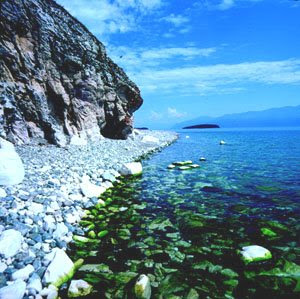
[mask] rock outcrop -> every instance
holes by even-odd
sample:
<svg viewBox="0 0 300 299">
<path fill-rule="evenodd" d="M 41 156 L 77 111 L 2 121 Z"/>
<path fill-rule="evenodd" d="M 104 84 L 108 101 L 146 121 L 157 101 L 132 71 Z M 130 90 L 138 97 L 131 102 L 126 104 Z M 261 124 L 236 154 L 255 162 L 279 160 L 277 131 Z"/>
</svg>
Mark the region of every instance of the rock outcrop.
<svg viewBox="0 0 300 299">
<path fill-rule="evenodd" d="M 84 140 L 88 138 L 103 135 L 107 137 L 125 139 L 132 131 L 132 113 L 141 106 L 142 102 L 139 89 L 126 75 L 107 55 L 103 44 L 63 8 L 52 0 L 1 0 L 0 5 L 0 135 L 15 144 L 38 143 L 47 142 L 62 145 L 69 143 L 72 137 L 76 136 Z"/>
</svg>

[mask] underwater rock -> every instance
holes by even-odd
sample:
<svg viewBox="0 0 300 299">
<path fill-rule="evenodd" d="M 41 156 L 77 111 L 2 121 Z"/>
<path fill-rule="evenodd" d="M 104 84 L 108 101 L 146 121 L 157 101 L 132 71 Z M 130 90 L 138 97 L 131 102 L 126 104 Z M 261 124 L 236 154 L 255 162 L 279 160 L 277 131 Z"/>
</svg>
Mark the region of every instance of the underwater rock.
<svg viewBox="0 0 300 299">
<path fill-rule="evenodd" d="M 181 161 L 173 162 L 172 164 L 176 165 L 177 166 L 183 166 L 188 165 L 193 163 L 193 161 L 189 160 L 185 161 Z"/>
<path fill-rule="evenodd" d="M 168 165 L 167 169 L 168 168 L 169 169 L 173 169 L 177 167 L 173 164 L 169 164 L 171 165 Z"/>
<path fill-rule="evenodd" d="M 271 252 L 267 249 L 263 247 L 256 245 L 250 245 L 252 246 L 247 246 L 242 248 L 241 254 L 242 256 L 242 260 L 247 264 L 253 262 L 262 261 L 267 260 L 272 258 L 272 256 Z"/>
<path fill-rule="evenodd" d="M 279 260 L 274 268 L 268 271 L 259 271 L 258 273 L 254 271 L 245 271 L 245 275 L 247 279 L 248 279 L 258 287 L 258 286 L 263 289 L 271 291 L 276 292 L 277 295 L 281 294 L 290 294 L 292 298 L 294 298 L 291 294 L 295 295 L 300 293 L 300 266 L 292 262 L 286 261 L 288 260 Z M 287 295 L 283 298 L 289 298 L 289 296 Z"/>
<path fill-rule="evenodd" d="M 134 292 L 137 299 L 150 299 L 151 297 L 151 289 L 150 280 L 148 276 L 143 274 L 137 279 L 137 281 L 134 287 Z"/>
<path fill-rule="evenodd" d="M 197 164 L 192 164 L 188 166 L 191 168 L 198 168 L 201 166 Z"/>
<path fill-rule="evenodd" d="M 125 163 L 122 167 L 120 171 L 119 171 L 121 175 L 127 176 L 132 175 L 138 175 L 142 174 L 142 164 L 139 162 L 133 162 L 129 163 Z"/>
<path fill-rule="evenodd" d="M 195 289 L 191 289 L 185 298 L 186 299 L 198 299 L 200 298 L 199 295 Z"/>
<path fill-rule="evenodd" d="M 272 230 L 268 228 L 263 227 L 263 228 L 260 229 L 261 233 L 261 234 L 269 239 L 273 239 L 278 237 L 277 233 L 276 233 Z"/>
<path fill-rule="evenodd" d="M 112 272 L 108 266 L 104 264 L 86 264 L 82 266 L 81 266 L 78 271 L 80 272 L 93 273 L 97 274 L 102 273 L 112 273 Z"/>
<path fill-rule="evenodd" d="M 188 170 L 192 168 L 189 166 L 181 166 L 177 169 L 182 170 Z"/>
<path fill-rule="evenodd" d="M 68 297 L 71 298 L 83 297 L 88 295 L 92 292 L 93 288 L 90 284 L 85 281 L 80 279 L 81 280 L 72 280 L 69 287 L 68 292 Z"/>
</svg>

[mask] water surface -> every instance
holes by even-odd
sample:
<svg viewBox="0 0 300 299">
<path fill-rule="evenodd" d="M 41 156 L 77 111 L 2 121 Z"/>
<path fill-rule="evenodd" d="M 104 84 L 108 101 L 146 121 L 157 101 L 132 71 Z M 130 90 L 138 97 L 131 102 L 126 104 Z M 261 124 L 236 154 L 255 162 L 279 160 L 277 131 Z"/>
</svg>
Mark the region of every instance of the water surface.
<svg viewBox="0 0 300 299">
<path fill-rule="evenodd" d="M 106 297 L 121 298 L 132 296 L 130 286 L 139 274 L 147 273 L 152 281 L 152 298 L 235 298 L 259 298 L 263 296 L 271 296 L 275 298 L 297 298 L 300 290 L 300 235 L 300 128 L 293 129 L 235 130 L 192 130 L 179 132 L 180 136 L 177 142 L 160 152 L 143 161 L 143 175 L 139 178 L 125 181 L 110 193 L 105 195 L 103 199 L 110 198 L 106 207 L 93 210 L 94 215 L 105 215 L 99 221 L 92 217 L 96 232 L 107 230 L 108 234 L 100 239 L 101 243 L 95 245 L 91 255 L 91 245 L 83 250 L 75 249 L 79 257 L 88 255 L 87 263 L 102 263 L 110 268 L 109 274 L 102 272 L 95 275 L 80 274 L 95 284 L 96 289 Z M 255 244 L 266 247 L 272 252 L 272 260 L 246 265 L 241 261 L 239 251 L 244 246 Z M 184 171 L 177 169 L 170 170 L 166 168 L 173 161 L 191 160 L 199 164 L 200 168 Z M 227 145 L 219 145 L 220 140 L 225 140 Z M 206 162 L 200 162 L 199 157 L 206 157 Z"/>
</svg>

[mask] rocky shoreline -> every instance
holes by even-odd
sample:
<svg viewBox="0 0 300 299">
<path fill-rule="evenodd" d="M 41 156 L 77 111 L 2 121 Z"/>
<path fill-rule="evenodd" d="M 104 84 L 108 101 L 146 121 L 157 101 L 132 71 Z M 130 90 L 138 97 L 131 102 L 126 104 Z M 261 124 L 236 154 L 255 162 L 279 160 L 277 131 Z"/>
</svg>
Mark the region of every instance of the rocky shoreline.
<svg viewBox="0 0 300 299">
<path fill-rule="evenodd" d="M 0 212 L 0 251 L 1 255 L 0 268 L 0 298 L 57 298 L 57 289 L 64 281 L 57 281 L 63 277 L 69 278 L 82 261 L 73 263 L 65 253 L 74 235 L 79 236 L 85 233 L 77 224 L 85 214 L 85 210 L 94 206 L 99 202 L 97 195 L 112 187 L 118 180 L 120 173 L 124 173 L 124 164 L 138 160 L 148 154 L 161 149 L 175 141 L 178 135 L 172 132 L 135 130 L 128 140 L 113 140 L 103 138 L 85 145 L 71 145 L 62 148 L 50 145 L 44 146 L 18 146 L 16 150 L 24 163 L 25 171 L 25 178 L 21 184 L 0 188 L 1 205 Z M 72 288 L 77 289 L 73 284 Z"/>
</svg>

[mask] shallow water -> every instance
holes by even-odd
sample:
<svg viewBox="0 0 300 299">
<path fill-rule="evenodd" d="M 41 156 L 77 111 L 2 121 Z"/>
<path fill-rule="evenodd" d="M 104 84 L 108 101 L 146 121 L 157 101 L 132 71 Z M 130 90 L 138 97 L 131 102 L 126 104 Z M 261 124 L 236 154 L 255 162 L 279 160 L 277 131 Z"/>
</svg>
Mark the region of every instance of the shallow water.
<svg viewBox="0 0 300 299">
<path fill-rule="evenodd" d="M 86 263 L 102 263 L 110 267 L 111 272 L 103 272 L 95 274 L 79 273 L 78 275 L 92 282 L 96 290 L 106 297 L 117 298 L 132 297 L 131 285 L 138 275 L 143 273 L 148 274 L 152 282 L 152 298 L 197 298 L 197 294 L 202 298 L 259 298 L 263 296 L 271 296 L 275 298 L 297 298 L 300 285 L 300 245 L 300 129 L 268 130 L 202 130 L 180 132 L 180 138 L 171 146 L 143 161 L 143 175 L 139 178 L 125 181 L 109 193 L 104 195 L 103 199 L 111 198 L 106 206 L 94 210 L 90 219 L 95 225 L 95 232 L 107 230 L 108 234 L 100 239 L 100 244 L 87 245 L 79 244 L 73 250 L 75 257 L 86 257 Z M 246 265 L 241 262 L 238 250 L 245 246 L 254 244 L 264 246 L 272 252 L 272 260 Z M 167 166 L 173 161 L 193 160 L 200 168 L 182 171 L 178 169 L 168 170 Z M 225 140 L 227 144 L 222 146 L 218 144 L 220 140 Z M 200 162 L 199 157 L 206 157 L 206 162 Z M 94 220 L 98 215 L 102 215 L 99 220 Z M 120 206 L 128 209 L 119 211 Z"/>
</svg>

